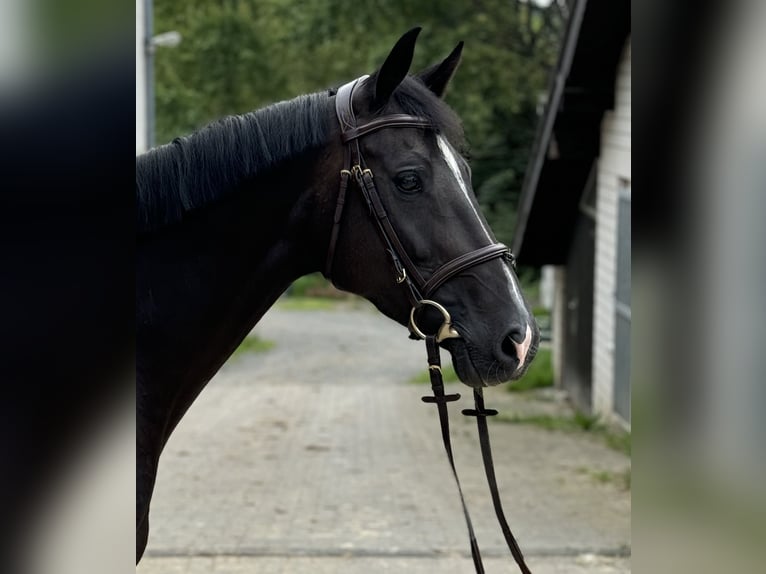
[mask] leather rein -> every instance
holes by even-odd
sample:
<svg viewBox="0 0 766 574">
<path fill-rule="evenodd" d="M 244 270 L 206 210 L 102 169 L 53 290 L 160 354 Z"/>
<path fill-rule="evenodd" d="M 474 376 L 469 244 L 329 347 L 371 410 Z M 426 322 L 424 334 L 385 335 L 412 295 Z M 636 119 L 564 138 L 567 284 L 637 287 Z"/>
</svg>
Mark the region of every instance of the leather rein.
<svg viewBox="0 0 766 574">
<path fill-rule="evenodd" d="M 468 269 L 500 257 L 513 264 L 513 256 L 508 247 L 500 243 L 491 244 L 461 255 L 439 266 L 426 281 L 408 255 L 392 224 L 376 187 L 372 171 L 365 163 L 359 143 L 359 138 L 382 129 L 395 128 L 435 129 L 432 123 L 425 118 L 403 114 L 390 114 L 357 126 L 352 104 L 354 90 L 369 77 L 364 76 L 340 87 L 336 95 L 335 108 L 341 131 L 341 140 L 344 144 L 344 163 L 340 173 L 340 184 L 325 265 L 325 276 L 331 279 L 335 252 L 349 184 L 353 181 L 365 200 L 393 265 L 396 283 L 404 286 L 412 307 L 408 328 L 413 338 L 425 339 L 433 396 L 422 397 L 423 402 L 437 405 L 444 446 L 458 489 L 469 534 L 471 553 L 477 574 L 485 573 L 480 553 L 453 459 L 449 428 L 447 403 L 460 399 L 460 394 L 445 394 L 441 372 L 439 343 L 448 338 L 460 338 L 459 334 L 452 325 L 450 314 L 443 306 L 428 298 L 444 283 Z M 475 409 L 462 410 L 463 415 L 476 417 L 484 466 L 496 515 L 508 546 L 522 573 L 531 574 L 519 547 L 510 530 L 503 512 L 494 472 L 486 418 L 498 414 L 495 410 L 484 408 L 482 388 L 474 388 Z M 435 307 L 442 315 L 444 322 L 435 334 L 425 334 L 417 325 L 415 311 L 426 306 Z"/>
</svg>

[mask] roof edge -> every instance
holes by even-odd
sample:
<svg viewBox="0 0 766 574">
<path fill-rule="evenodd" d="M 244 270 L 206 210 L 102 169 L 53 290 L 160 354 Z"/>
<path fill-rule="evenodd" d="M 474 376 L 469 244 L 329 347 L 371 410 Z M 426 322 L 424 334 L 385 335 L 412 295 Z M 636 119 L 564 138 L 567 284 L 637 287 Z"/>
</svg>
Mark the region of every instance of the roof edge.
<svg viewBox="0 0 766 574">
<path fill-rule="evenodd" d="M 520 255 L 527 223 L 536 191 L 562 95 L 571 66 L 579 37 L 581 26 L 588 0 L 575 0 L 568 23 L 555 71 L 550 79 L 548 92 L 549 96 L 544 113 L 538 125 L 523 183 L 512 246 L 512 250 L 517 257 Z"/>
</svg>

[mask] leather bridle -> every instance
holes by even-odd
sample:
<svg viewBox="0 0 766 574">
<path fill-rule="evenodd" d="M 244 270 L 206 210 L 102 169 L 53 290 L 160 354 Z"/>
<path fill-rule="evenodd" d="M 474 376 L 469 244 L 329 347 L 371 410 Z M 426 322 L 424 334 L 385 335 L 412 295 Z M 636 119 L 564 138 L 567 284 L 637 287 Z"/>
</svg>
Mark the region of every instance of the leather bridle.
<svg viewBox="0 0 766 574">
<path fill-rule="evenodd" d="M 416 324 L 415 311 L 427 305 L 436 308 L 443 316 L 442 326 L 436 334 L 437 341 L 460 336 L 452 326 L 448 311 L 429 297 L 447 281 L 470 268 L 494 259 L 503 258 L 512 263 L 513 257 L 508 247 L 501 243 L 494 243 L 456 257 L 437 268 L 426 281 L 409 256 L 392 224 L 376 187 L 372 171 L 365 162 L 358 142 L 361 137 L 386 128 L 406 128 L 435 129 L 430 121 L 420 117 L 403 114 L 392 114 L 374 119 L 362 125 L 357 125 L 352 103 L 354 91 L 368 76 L 364 76 L 340 87 L 336 94 L 335 108 L 341 131 L 341 140 L 344 145 L 344 166 L 340 173 L 340 184 L 327 254 L 325 275 L 331 279 L 335 252 L 349 184 L 351 180 L 355 182 L 365 200 L 392 262 L 396 277 L 396 283 L 404 286 L 412 307 L 410 315 L 409 329 L 414 338 L 423 339 L 427 336 Z"/>
<path fill-rule="evenodd" d="M 344 146 L 344 160 L 325 267 L 325 275 L 331 279 L 336 247 L 349 183 L 353 180 L 364 198 L 392 262 L 398 284 L 405 286 L 412 308 L 410 315 L 409 328 L 413 338 L 425 339 L 433 396 L 422 397 L 423 402 L 437 405 L 444 446 L 458 489 L 469 534 L 471 554 L 477 574 L 485 573 L 479 549 L 454 462 L 450 437 L 447 403 L 460 399 L 460 394 L 445 394 L 441 371 L 439 343 L 447 338 L 459 338 L 460 334 L 453 328 L 448 310 L 429 298 L 445 282 L 470 268 L 498 258 L 504 258 L 513 265 L 513 257 L 506 245 L 494 243 L 456 257 L 437 268 L 426 281 L 408 255 L 391 223 L 375 184 L 372 171 L 365 163 L 359 143 L 360 138 L 381 129 L 394 128 L 435 129 L 427 119 L 405 114 L 392 114 L 374 119 L 363 125 L 357 125 L 352 104 L 354 91 L 368 76 L 364 76 L 339 88 L 336 97 L 335 107 Z M 486 418 L 498 414 L 496 410 L 485 408 L 481 388 L 474 388 L 475 409 L 462 410 L 463 415 L 476 417 L 483 461 L 495 512 L 508 547 L 523 574 L 531 574 L 520 549 L 508 525 L 502 508 L 493 465 Z M 425 306 L 435 307 L 442 315 L 443 323 L 435 334 L 426 334 L 418 327 L 415 316 L 416 311 Z"/>
</svg>

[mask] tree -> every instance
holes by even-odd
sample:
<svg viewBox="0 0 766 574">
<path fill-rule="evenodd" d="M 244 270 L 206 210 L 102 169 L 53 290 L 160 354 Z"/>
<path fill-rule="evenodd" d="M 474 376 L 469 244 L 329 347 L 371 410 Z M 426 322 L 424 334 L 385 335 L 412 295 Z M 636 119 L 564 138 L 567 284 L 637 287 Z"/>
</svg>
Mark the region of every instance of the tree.
<svg viewBox="0 0 766 574">
<path fill-rule="evenodd" d="M 443 58 L 458 41 L 466 40 L 462 66 L 445 98 L 462 119 L 469 143 L 474 189 L 499 240 L 507 243 L 511 240 L 517 204 L 535 130 L 539 97 L 547 90 L 547 79 L 558 50 L 567 5 L 561 0 L 545 5 L 519 0 L 399 0 L 356 2 L 350 10 L 347 0 L 155 0 L 155 31 L 178 30 L 184 38 L 179 48 L 159 52 L 156 59 L 157 113 L 157 142 L 165 142 L 227 114 L 247 112 L 273 102 L 332 86 L 375 69 L 383 60 L 396 37 L 414 25 L 423 25 L 413 68 L 420 69 Z"/>
</svg>

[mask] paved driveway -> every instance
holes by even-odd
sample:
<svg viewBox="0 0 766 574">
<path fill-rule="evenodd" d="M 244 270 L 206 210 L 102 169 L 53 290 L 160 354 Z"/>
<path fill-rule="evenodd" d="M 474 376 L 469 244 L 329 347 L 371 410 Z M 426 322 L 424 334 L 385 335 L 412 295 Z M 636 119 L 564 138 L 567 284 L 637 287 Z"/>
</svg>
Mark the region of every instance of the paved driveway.
<svg viewBox="0 0 766 574">
<path fill-rule="evenodd" d="M 366 306 L 325 311 L 292 311 L 274 308 L 255 329 L 255 333 L 276 343 L 267 353 L 234 357 L 206 388 L 176 430 L 162 457 L 150 518 L 151 529 L 147 553 L 136 574 L 175 573 L 473 572 L 461 510 L 440 439 L 436 409 L 419 401 L 428 388 L 406 382 L 425 368 L 424 344 L 408 340 L 406 331 Z M 614 481 L 599 480 L 593 477 L 620 475 L 631 462 L 592 436 L 545 431 L 540 428 L 496 422 L 491 427 L 497 474 L 509 521 L 535 573 L 630 572 L 630 494 Z M 459 415 L 459 408 L 468 407 L 469 389 L 454 387 L 465 397 L 451 409 L 456 460 L 488 572 L 515 572 L 497 525 L 486 485 L 473 421 Z M 498 388 L 486 391 L 486 404 L 508 414 L 529 408 L 529 403 Z"/>
</svg>

